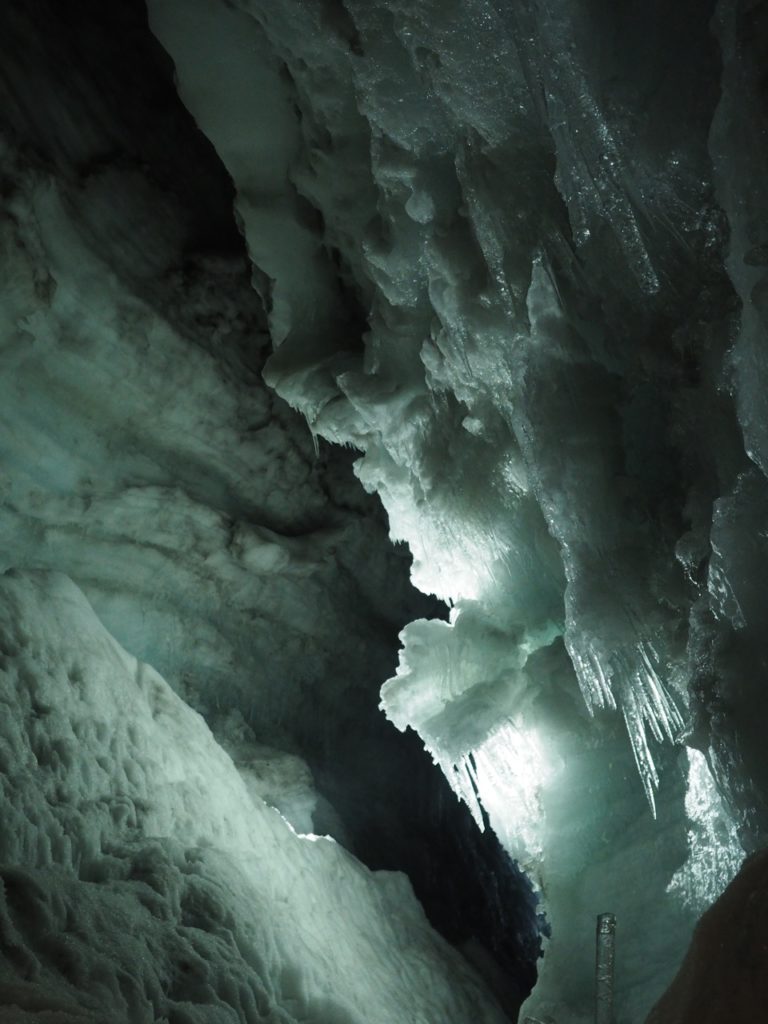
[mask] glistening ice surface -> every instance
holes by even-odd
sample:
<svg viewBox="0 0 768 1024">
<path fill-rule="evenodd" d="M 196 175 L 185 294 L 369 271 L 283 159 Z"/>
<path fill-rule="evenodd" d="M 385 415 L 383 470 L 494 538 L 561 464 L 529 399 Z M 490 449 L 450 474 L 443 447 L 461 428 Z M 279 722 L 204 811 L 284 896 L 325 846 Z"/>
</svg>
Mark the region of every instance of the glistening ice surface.
<svg viewBox="0 0 768 1024">
<path fill-rule="evenodd" d="M 267 381 L 305 416 L 314 433 L 359 448 L 358 476 L 386 505 L 392 537 L 406 541 L 414 556 L 413 581 L 452 605 L 450 621 L 417 621 L 405 628 L 399 673 L 382 688 L 382 707 L 398 728 L 414 727 L 481 824 L 481 803 L 507 847 L 541 884 L 553 934 L 530 1011 L 579 1022 L 591 1014 L 591 942 L 594 914 L 609 909 L 618 916 L 620 1014 L 640 1020 L 679 962 L 696 911 L 721 889 L 765 827 L 765 773 L 760 745 L 765 669 L 759 654 L 766 490 L 764 474 L 764 183 L 755 170 L 765 135 L 759 103 L 758 14 L 734 0 L 709 5 L 453 2 L 276 3 L 150 0 L 151 26 L 176 62 L 180 94 L 237 182 L 237 205 L 277 349 L 266 367 Z"/>
</svg>

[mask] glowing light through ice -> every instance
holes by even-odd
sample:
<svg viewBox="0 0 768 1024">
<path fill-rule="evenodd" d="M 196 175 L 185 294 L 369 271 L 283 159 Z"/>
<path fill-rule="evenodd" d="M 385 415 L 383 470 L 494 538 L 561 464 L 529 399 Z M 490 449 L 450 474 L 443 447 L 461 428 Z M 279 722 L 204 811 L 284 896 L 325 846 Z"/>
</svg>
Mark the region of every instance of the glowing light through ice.
<svg viewBox="0 0 768 1024">
<path fill-rule="evenodd" d="M 537 732 L 519 721 L 506 722 L 478 748 L 460 759 L 458 763 L 445 764 L 442 758 L 437 759 L 458 796 L 467 803 L 480 830 L 485 829 L 481 806 L 487 812 L 491 825 L 505 848 L 515 856 L 523 867 L 536 873 L 541 863 L 543 840 L 543 812 L 541 794 L 553 774 L 554 765 L 547 757 Z"/>
</svg>

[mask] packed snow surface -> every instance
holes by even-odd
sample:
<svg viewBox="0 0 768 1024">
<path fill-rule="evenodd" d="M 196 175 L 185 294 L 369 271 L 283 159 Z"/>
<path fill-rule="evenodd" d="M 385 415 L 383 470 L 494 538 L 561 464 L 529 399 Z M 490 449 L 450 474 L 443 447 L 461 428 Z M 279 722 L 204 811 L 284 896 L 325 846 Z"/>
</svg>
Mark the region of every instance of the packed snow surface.
<svg viewBox="0 0 768 1024">
<path fill-rule="evenodd" d="M 222 1024 L 256 1020 L 283 1024 L 464 1023 L 503 1024 L 504 1018 L 464 960 L 430 929 L 404 875 L 369 871 L 328 837 L 298 834 L 278 812 L 265 804 L 203 722 L 151 667 L 130 656 L 101 625 L 78 587 L 61 574 L 7 572 L 0 580 L 0 817 L 0 927 L 3 937 L 0 985 L 3 1024 L 36 1019 L 64 1024 L 166 1021 L 170 1024 Z"/>
</svg>

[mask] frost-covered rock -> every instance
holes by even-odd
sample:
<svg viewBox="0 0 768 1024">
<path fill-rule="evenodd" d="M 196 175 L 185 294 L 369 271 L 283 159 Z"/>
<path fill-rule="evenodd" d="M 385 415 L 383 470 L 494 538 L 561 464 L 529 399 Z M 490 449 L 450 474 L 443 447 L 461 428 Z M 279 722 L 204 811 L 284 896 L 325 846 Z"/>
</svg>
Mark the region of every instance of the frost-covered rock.
<svg viewBox="0 0 768 1024">
<path fill-rule="evenodd" d="M 254 793 L 198 714 L 190 709 L 152 668 L 130 656 L 100 624 L 81 592 L 62 575 L 10 572 L 0 578 L 0 756 L 2 770 L 0 856 L 0 1000 L 3 1021 L 163 1021 L 190 1024 L 249 1020 L 351 1024 L 479 1020 L 499 1024 L 505 1019 L 462 958 L 431 930 L 403 875 L 370 872 L 329 838 L 299 835 Z"/>
</svg>

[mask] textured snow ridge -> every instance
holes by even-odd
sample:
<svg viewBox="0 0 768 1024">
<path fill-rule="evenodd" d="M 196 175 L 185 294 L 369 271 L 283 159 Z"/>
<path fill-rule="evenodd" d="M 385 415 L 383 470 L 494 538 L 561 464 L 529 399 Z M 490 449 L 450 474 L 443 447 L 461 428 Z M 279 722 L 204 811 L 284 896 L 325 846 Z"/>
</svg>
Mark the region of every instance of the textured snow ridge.
<svg viewBox="0 0 768 1024">
<path fill-rule="evenodd" d="M 65 1024 L 166 1021 L 170 1024 L 220 1024 L 250 1021 L 329 1024 L 478 1021 L 501 1024 L 504 1019 L 461 958 L 431 931 L 404 875 L 370 872 L 330 839 L 298 835 L 279 814 L 256 797 L 204 723 L 152 668 L 131 657 L 104 629 L 76 585 L 59 574 L 7 572 L 0 580 L 0 768 L 1 772 L 0 915 L 4 951 L 0 969 L 0 1015 L 5 1024 L 35 1019 Z"/>
</svg>

